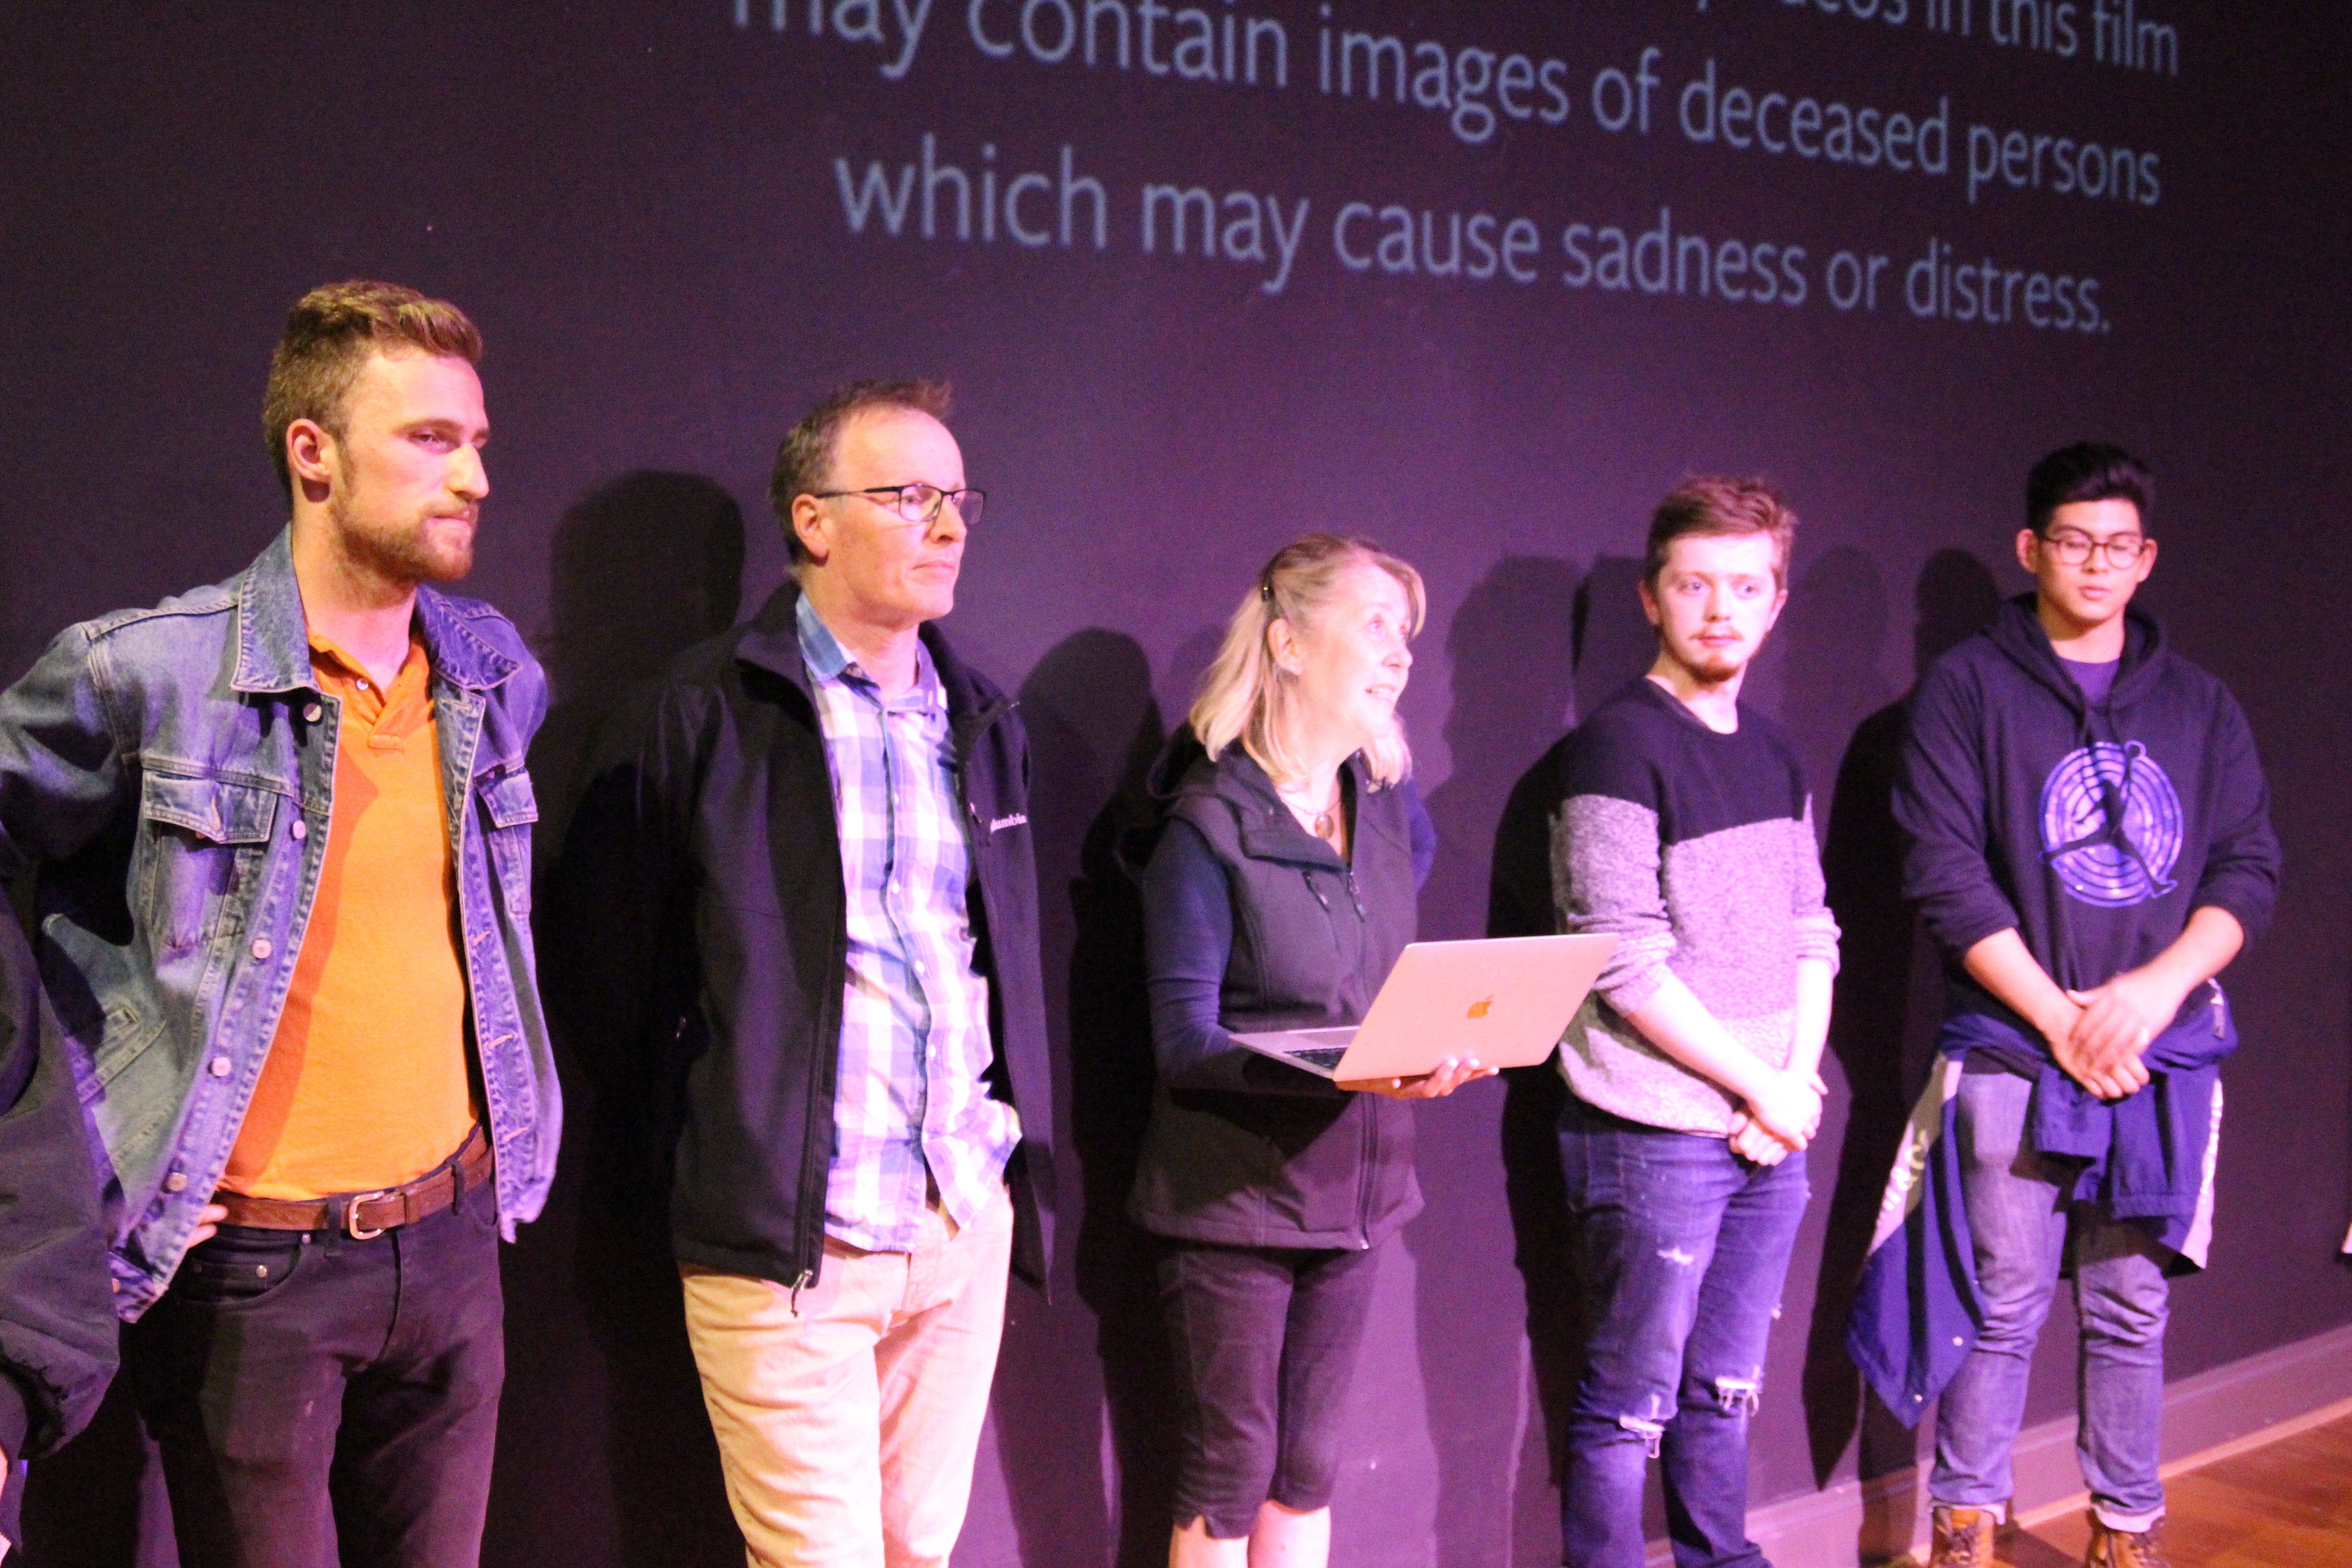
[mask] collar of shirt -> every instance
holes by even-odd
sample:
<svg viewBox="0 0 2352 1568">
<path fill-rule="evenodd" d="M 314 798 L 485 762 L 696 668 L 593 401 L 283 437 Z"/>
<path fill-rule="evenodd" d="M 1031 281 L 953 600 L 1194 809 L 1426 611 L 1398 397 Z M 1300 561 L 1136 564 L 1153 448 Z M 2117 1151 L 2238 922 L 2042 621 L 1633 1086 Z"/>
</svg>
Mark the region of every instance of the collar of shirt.
<svg viewBox="0 0 2352 1568">
<path fill-rule="evenodd" d="M 796 606 L 797 633 L 803 655 L 813 678 L 824 682 L 847 682 L 878 705 L 896 710 L 910 709 L 945 710 L 945 694 L 928 648 L 918 638 L 916 679 L 908 692 L 890 703 L 881 703 L 877 684 L 863 668 L 852 662 L 845 649 L 814 608 L 806 594 L 800 595 Z"/>
<path fill-rule="evenodd" d="M 307 631 L 313 673 L 322 690 L 343 700 L 347 716 L 368 729 L 371 744 L 395 749 L 431 716 L 428 690 L 431 665 L 420 631 L 412 625 L 407 650 L 389 689 L 380 685 L 359 659 L 316 628 Z"/>
</svg>

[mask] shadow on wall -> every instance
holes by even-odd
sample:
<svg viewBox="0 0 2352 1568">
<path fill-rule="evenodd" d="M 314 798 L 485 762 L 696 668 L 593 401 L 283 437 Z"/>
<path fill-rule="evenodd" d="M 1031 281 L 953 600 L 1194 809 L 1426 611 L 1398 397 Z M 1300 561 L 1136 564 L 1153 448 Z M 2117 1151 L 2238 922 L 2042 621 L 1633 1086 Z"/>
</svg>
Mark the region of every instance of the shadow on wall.
<svg viewBox="0 0 2352 1568">
<path fill-rule="evenodd" d="M 1836 776 L 1842 755 L 1865 719 L 1896 694 L 1880 668 L 1880 650 L 1885 647 L 1890 614 L 1888 589 L 1875 560 L 1862 549 L 1839 545 L 1813 560 L 1792 586 L 1790 602 L 1777 630 L 1785 656 L 1780 718 L 1795 744 L 1814 804 L 1816 834 L 1824 830 L 1827 784 Z"/>
<path fill-rule="evenodd" d="M 504 1255 L 509 1359 L 484 1561 L 495 1564 L 625 1564 L 632 1568 L 732 1568 L 742 1560 L 684 1330 L 678 1286 L 660 1205 L 645 1196 L 643 1144 L 619 1095 L 598 1095 L 599 1085 L 551 1017 L 568 1121 L 557 1180 L 545 1212 Z M 584 782 L 629 729 L 632 707 L 675 653 L 730 626 L 740 606 L 745 542 L 741 511 L 716 482 L 694 474 L 635 471 L 590 492 L 563 515 L 551 543 L 551 627 L 543 648 L 555 701 L 530 757 L 541 809 L 539 870 L 543 887 Z"/>
<path fill-rule="evenodd" d="M 677 651 L 733 624 L 740 607 L 745 552 L 744 519 L 733 497 L 707 477 L 638 469 L 593 490 L 572 507 L 557 525 L 551 549 L 551 628 L 538 651 L 549 673 L 554 702 L 532 748 L 530 760 L 541 812 L 535 846 L 543 865 L 552 863 L 585 773 L 583 766 L 594 729 L 631 688 L 652 678 Z"/>
<path fill-rule="evenodd" d="M 1861 720 L 1836 771 L 1823 857 L 1829 902 L 1841 928 L 1842 967 L 1836 984 L 1830 1045 L 1849 1090 L 1836 1182 L 1828 1210 L 1801 1387 L 1815 1480 L 1824 1485 L 1850 1441 L 1860 1439 L 1859 1473 L 1865 1481 L 1906 1470 L 1916 1460 L 1917 1436 L 1865 1391 L 1843 1342 L 1848 1310 L 1908 1109 L 1925 1078 L 1942 1010 L 1940 960 L 1900 894 L 1903 838 L 1891 810 L 1896 767 L 1910 699 L 1908 695 Z M 1936 658 L 1988 624 L 2001 599 L 1990 569 L 1967 552 L 1947 548 L 1928 559 L 1916 584 L 1914 681 Z M 1907 1548 L 1911 1517 L 1907 1494 L 1896 1510 L 1895 1552 Z M 1843 631 L 1833 631 L 1823 642 L 1843 643 Z"/>
<path fill-rule="evenodd" d="M 1618 688 L 1646 672 L 1657 656 L 1656 636 L 1642 608 L 1639 596 L 1643 563 L 1637 558 L 1604 556 L 1596 560 L 1576 594 L 1573 628 L 1575 713 L 1588 714 Z"/>
<path fill-rule="evenodd" d="M 1438 857 L 1419 904 L 1419 932 L 1423 941 L 1475 937 L 1483 928 L 1491 836 L 1515 779 L 1564 733 L 1577 712 L 1575 632 L 1580 574 L 1573 562 L 1520 555 L 1503 559 L 1471 590 L 1450 619 L 1446 640 L 1452 704 L 1444 730 L 1454 770 L 1425 801 L 1438 834 Z"/>
<path fill-rule="evenodd" d="M 1184 722 L 1202 681 L 1223 644 L 1226 627 L 1222 624 L 1199 628 L 1181 640 L 1160 671 L 1153 689 L 1165 723 L 1171 730 Z"/>
<path fill-rule="evenodd" d="M 1029 809 L 1037 858 L 1042 955 L 1049 1005 L 1058 1103 L 1069 1120 L 1056 1130 L 1077 1169 L 1060 1172 L 1059 1192 L 1084 1194 L 1072 1265 L 1058 1269 L 1052 1310 L 1025 1290 L 1013 1293 L 992 1401 L 999 1453 L 1024 1568 L 1084 1568 L 1164 1561 L 1168 1525 L 1168 1386 L 1149 1240 L 1123 1214 L 1151 1083 L 1151 1047 L 1141 1005 L 1141 944 L 1131 889 L 1106 853 L 1120 826 L 1139 817 L 1143 776 L 1163 737 L 1147 655 L 1130 637 L 1100 628 L 1078 631 L 1046 652 L 1018 693 L 1034 759 Z M 1108 1497 L 1100 1464 L 1106 1418 L 1118 1464 L 1118 1498 Z M 1096 1318 L 1096 1342 L 1089 1347 L 1069 1303 L 1071 1286 Z"/>
<path fill-rule="evenodd" d="M 1509 1259 L 1495 1243 L 1507 1226 L 1507 1181 L 1498 1131 L 1509 1091 L 1503 1086 L 1475 1086 L 1463 1094 L 1416 1109 L 1420 1176 L 1428 1208 L 1405 1232 L 1419 1277 L 1417 1339 L 1437 1468 L 1436 1562 L 1447 1568 L 1468 1568 L 1522 1560 L 1513 1540 L 1531 1529 L 1548 1544 L 1557 1531 L 1540 1463 L 1528 1486 L 1520 1459 L 1533 1415 L 1526 1391 L 1522 1320 Z M 1444 729 L 1454 770 L 1427 798 L 1438 838 L 1438 858 L 1419 905 L 1419 935 L 1425 941 L 1477 936 L 1485 929 L 1494 829 L 1516 778 L 1559 739 L 1574 716 L 1574 626 L 1580 573 L 1568 560 L 1505 557 L 1473 588 L 1451 618 L 1446 641 L 1453 705 Z"/>
<path fill-rule="evenodd" d="M 1521 1279 L 1531 1381 L 1527 1394 L 1513 1401 L 1524 1412 L 1512 1519 L 1513 1550 L 1508 1561 L 1551 1561 L 1559 1551 L 1558 1499 L 1566 1418 L 1580 1373 L 1581 1329 L 1574 1295 L 1572 1251 L 1555 1131 L 1566 1089 L 1553 1063 L 1507 1071 L 1496 1142 L 1501 1154 L 1503 1195 L 1514 1244 L 1512 1262 Z M 1495 937 L 1548 934 L 1558 930 L 1550 881 L 1550 823 L 1561 793 L 1558 740 L 1517 777 L 1496 813 L 1484 931 Z M 1620 687 L 1643 674 L 1656 657 L 1655 637 L 1639 603 L 1640 561 L 1606 555 L 1595 561 L 1574 593 L 1571 634 L 1573 719 L 1580 719 Z"/>
<path fill-rule="evenodd" d="M 1900 709 L 1883 707 L 1895 694 L 1880 666 L 1891 616 L 1886 582 L 1874 557 L 1855 547 L 1840 545 L 1813 559 L 1797 579 L 1775 636 L 1785 655 L 1780 715 L 1802 767 L 1817 835 L 1855 831 L 1842 759 L 1852 759 L 1850 742 L 1878 747 L 1892 766 L 1891 742 L 1869 739 L 1890 714 L 1899 734 Z M 1846 934 L 1835 1024 L 1847 1026 L 1852 1040 L 1872 1037 L 1868 1031 L 1855 1033 L 1842 1015 L 1850 981 L 1871 971 L 1888 931 L 1899 928 L 1908 944 L 1908 921 L 1896 898 L 1900 842 L 1889 840 L 1858 859 L 1850 846 L 1833 844 L 1843 864 L 1830 868 L 1832 903 Z M 1878 1067 L 1854 1077 L 1853 1065 L 1832 1041 L 1843 1071 L 1822 1073 L 1828 1084 L 1813 1169 L 1822 1170 L 1832 1150 L 1838 1151 L 1842 1172 L 1872 1163 L 1882 1185 L 1892 1147 L 1881 1145 L 1898 1130 L 1909 1101 Z M 1825 1459 L 1818 1449 L 1830 1437 L 1816 1427 L 1807 1391 L 1824 1351 L 1815 1340 L 1826 1320 L 1817 1295 L 1799 1382 L 1806 1408 L 1814 1481 L 1824 1482 L 1851 1431 L 1839 1435 Z M 1849 1216 L 1831 1204 L 1808 1206 L 1791 1259 L 1811 1258 Z M 1872 878 L 1892 908 L 1857 909 L 1851 918 L 1835 905 L 1858 879 Z M 1822 1272 L 1814 1284 L 1831 1296 L 1840 1332 L 1851 1285 Z M 1801 1310 L 1805 1281 L 1793 1277 L 1785 1294 Z M 1842 1342 L 1833 1331 L 1828 1350 L 1843 1362 Z M 1886 811 L 1885 789 L 1879 790 L 1879 812 Z M 1885 1107 L 1900 1102 L 1890 1124 Z M 1884 1446 L 1874 1428 L 1874 1452 Z M 1847 1363 L 1849 1401 L 1853 1380 Z M 1878 1188 L 1871 1187 L 1872 1215 Z"/>
</svg>

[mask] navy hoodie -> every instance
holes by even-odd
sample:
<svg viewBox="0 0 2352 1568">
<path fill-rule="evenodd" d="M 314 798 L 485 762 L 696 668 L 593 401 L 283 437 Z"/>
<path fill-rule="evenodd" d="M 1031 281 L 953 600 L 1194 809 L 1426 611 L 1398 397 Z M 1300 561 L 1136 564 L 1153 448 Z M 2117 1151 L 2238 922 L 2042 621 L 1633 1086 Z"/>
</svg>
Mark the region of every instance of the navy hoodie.
<svg viewBox="0 0 2352 1568">
<path fill-rule="evenodd" d="M 2126 650 L 2107 700 L 2092 707 L 2055 655 L 2029 594 L 2004 605 L 1990 628 L 1944 654 L 1924 676 L 1914 700 L 1894 810 L 1910 839 L 1904 886 L 1948 957 L 1955 1007 L 2022 1022 L 1961 972 L 1959 958 L 1979 941 L 2011 927 L 2059 985 L 2086 990 L 2153 958 L 2179 936 L 2194 909 L 2213 905 L 2235 916 L 2251 942 L 2266 928 L 2274 909 L 2281 851 L 2269 822 L 2268 792 L 2244 713 L 2221 681 L 2168 649 L 2153 618 L 2127 609 Z M 2201 986 L 2186 1006 L 2205 1001 Z"/>
</svg>

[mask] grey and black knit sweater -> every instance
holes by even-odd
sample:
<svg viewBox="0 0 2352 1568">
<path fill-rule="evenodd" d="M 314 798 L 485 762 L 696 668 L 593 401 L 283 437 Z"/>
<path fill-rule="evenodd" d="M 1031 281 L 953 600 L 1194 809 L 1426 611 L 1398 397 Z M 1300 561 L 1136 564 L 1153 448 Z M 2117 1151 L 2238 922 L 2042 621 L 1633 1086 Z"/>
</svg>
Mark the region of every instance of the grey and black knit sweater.
<svg viewBox="0 0 2352 1568">
<path fill-rule="evenodd" d="M 1644 678 L 1626 685 L 1598 707 L 1565 742 L 1563 800 L 1551 824 L 1552 881 L 1562 931 L 1616 933 L 1620 945 L 1561 1042 L 1561 1068 L 1573 1093 L 1593 1106 L 1634 1121 L 1688 1133 L 1727 1135 L 1738 1101 L 1728 1091 L 1663 1054 L 1627 1020 L 1672 973 L 1741 1044 L 1777 1068 L 1791 1056 L 1795 968 L 1803 958 L 1836 963 L 1838 930 L 1824 903 L 1823 881 L 1801 765 L 1781 725 L 1742 703 L 1735 733 L 1717 733 L 1661 687 Z"/>
</svg>

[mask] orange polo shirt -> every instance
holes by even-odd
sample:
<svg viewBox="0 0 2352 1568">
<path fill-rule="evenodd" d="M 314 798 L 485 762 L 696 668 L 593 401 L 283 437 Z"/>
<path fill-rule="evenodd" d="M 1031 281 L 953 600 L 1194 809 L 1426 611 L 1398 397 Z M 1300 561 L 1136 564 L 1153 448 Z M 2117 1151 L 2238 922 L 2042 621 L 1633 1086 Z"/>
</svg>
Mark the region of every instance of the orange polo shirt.
<svg viewBox="0 0 2352 1568">
<path fill-rule="evenodd" d="M 263 1198 L 310 1198 L 394 1186 L 425 1173 L 455 1153 L 478 1118 L 466 1037 L 467 984 L 459 943 L 454 858 L 445 804 L 425 648 L 415 636 L 391 691 L 383 691 L 356 660 L 313 630 L 309 637 L 317 688 L 341 702 L 331 816 L 318 890 L 286 1005 L 222 1183 L 228 1190 Z"/>
</svg>

